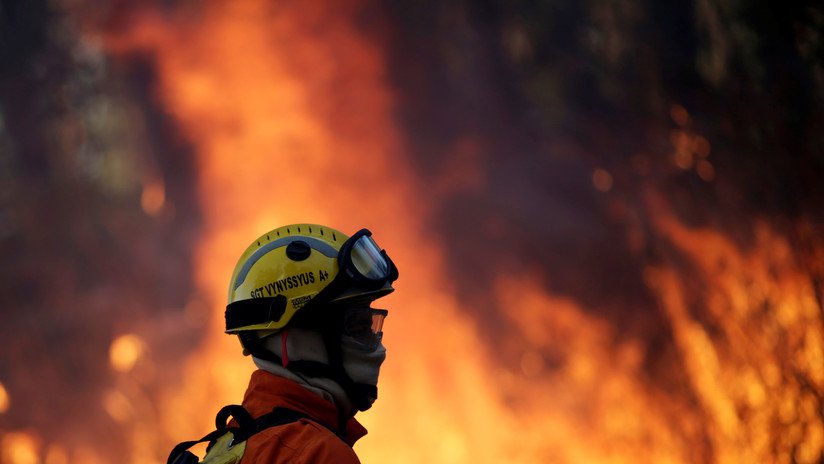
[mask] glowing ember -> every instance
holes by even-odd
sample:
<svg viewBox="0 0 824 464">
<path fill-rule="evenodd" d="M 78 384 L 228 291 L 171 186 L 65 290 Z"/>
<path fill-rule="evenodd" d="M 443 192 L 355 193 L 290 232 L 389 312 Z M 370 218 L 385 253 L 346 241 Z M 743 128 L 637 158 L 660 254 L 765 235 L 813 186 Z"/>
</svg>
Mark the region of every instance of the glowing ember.
<svg viewBox="0 0 824 464">
<path fill-rule="evenodd" d="M 10 406 L 10 399 L 7 391 L 1 382 L 0 385 L 0 414 L 7 412 Z"/>
<path fill-rule="evenodd" d="M 34 435 L 24 432 L 13 432 L 3 435 L 0 448 L 0 457 L 2 457 L 2 462 L 12 464 L 39 464 L 40 460 L 39 451 L 41 445 L 39 441 Z"/>
<path fill-rule="evenodd" d="M 695 133 L 690 127 L 692 123 L 691 117 L 681 105 L 674 105 L 671 110 L 671 118 L 681 127 L 670 132 L 670 141 L 674 148 L 673 163 L 682 170 L 689 170 L 694 168 L 699 177 L 706 182 L 712 182 L 715 177 L 715 168 L 708 159 L 711 151 L 710 142 L 704 137 Z"/>
<path fill-rule="evenodd" d="M 701 179 L 708 182 L 712 181 L 715 177 L 715 170 L 713 166 L 709 161 L 705 160 L 700 160 L 697 165 L 696 170 Z"/>
<path fill-rule="evenodd" d="M 144 185 L 141 197 L 141 205 L 143 210 L 148 214 L 154 216 L 158 215 L 162 210 L 165 204 L 165 190 L 163 182 L 159 179 L 155 179 L 148 182 Z"/>
<path fill-rule="evenodd" d="M 670 110 L 670 115 L 673 121 L 677 124 L 682 127 L 688 126 L 691 122 L 691 118 L 687 110 L 683 106 L 679 105 L 673 105 Z"/>
<path fill-rule="evenodd" d="M 611 174 L 607 171 L 599 168 L 595 170 L 593 174 L 592 179 L 593 184 L 596 189 L 602 192 L 608 192 L 612 187 L 613 183 L 613 179 Z"/>
<path fill-rule="evenodd" d="M 137 336 L 132 334 L 126 334 L 120 336 L 113 341 L 110 348 L 110 361 L 113 368 L 120 372 L 127 372 L 131 370 L 137 362 L 144 354 L 145 346 L 144 342 Z"/>
<path fill-rule="evenodd" d="M 111 391 L 104 398 L 104 408 L 112 418 L 119 422 L 125 423 L 134 417 L 134 408 L 130 399 L 118 391 Z"/>
</svg>

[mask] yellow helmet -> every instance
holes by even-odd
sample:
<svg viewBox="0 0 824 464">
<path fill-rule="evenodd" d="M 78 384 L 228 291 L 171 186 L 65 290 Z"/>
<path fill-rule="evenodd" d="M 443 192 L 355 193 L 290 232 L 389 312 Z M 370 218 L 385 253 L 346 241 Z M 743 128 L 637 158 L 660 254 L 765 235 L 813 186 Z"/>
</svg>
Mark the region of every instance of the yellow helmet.
<svg viewBox="0 0 824 464">
<path fill-rule="evenodd" d="M 374 300 L 393 291 L 392 282 L 398 278 L 397 270 L 385 251 L 379 248 L 366 228 L 349 237 L 332 228 L 314 224 L 292 224 L 275 229 L 262 235 L 245 250 L 234 269 L 230 282 L 226 315 L 226 333 L 237 333 L 251 331 L 277 331 L 289 324 L 297 313 L 328 303 L 359 299 Z"/>
</svg>

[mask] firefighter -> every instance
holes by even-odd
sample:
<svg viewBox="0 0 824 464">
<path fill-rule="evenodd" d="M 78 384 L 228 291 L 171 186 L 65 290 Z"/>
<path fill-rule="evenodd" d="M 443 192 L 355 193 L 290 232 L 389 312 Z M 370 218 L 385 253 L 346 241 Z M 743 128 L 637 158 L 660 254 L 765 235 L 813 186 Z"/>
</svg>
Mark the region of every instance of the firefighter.
<svg viewBox="0 0 824 464">
<path fill-rule="evenodd" d="M 171 464 L 197 463 L 199 459 L 187 449 L 200 441 L 211 443 L 202 463 L 355 463 L 360 462 L 351 447 L 366 431 L 353 416 L 358 412 L 369 409 L 377 397 L 378 372 L 386 354 L 382 340 L 382 325 L 388 311 L 371 307 L 374 301 L 392 292 L 398 272 L 389 256 L 374 241 L 369 230 L 363 229 L 349 237 L 334 229 L 314 224 L 295 224 L 274 229 L 255 240 L 242 254 L 231 277 L 226 315 L 226 332 L 239 336 L 244 355 L 250 355 L 258 369 L 253 374 L 241 405 L 226 406 L 218 413 L 216 430 L 198 441 L 184 442 L 174 448 L 167 462 Z"/>
</svg>

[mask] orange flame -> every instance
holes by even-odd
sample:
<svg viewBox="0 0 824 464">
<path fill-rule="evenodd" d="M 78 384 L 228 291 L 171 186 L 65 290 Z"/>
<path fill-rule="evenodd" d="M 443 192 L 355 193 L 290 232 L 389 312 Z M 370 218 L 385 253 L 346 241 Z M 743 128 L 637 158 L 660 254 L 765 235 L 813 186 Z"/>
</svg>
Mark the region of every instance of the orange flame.
<svg viewBox="0 0 824 464">
<path fill-rule="evenodd" d="M 824 427 L 820 394 L 824 389 L 824 327 L 813 283 L 801 268 L 789 243 L 764 224 L 757 225 L 751 253 L 743 253 L 735 243 L 714 231 L 686 229 L 666 213 L 658 211 L 659 225 L 676 247 L 688 256 L 706 285 L 706 295 L 699 299 L 690 296 L 687 282 L 672 269 L 647 269 L 648 282 L 658 291 L 674 330 L 675 340 L 702 408 L 708 418 L 705 422 L 718 463 L 753 462 L 818 462 L 824 449 Z M 709 320 L 700 321 L 691 313 L 695 304 L 702 305 Z"/>
</svg>

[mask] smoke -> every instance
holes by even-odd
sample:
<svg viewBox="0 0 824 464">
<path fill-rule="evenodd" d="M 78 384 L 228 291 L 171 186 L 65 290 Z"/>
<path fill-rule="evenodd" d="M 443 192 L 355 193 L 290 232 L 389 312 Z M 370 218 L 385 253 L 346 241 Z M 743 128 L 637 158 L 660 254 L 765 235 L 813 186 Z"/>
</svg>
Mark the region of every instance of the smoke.
<svg viewBox="0 0 824 464">
<path fill-rule="evenodd" d="M 152 69 L 136 59 L 127 77 L 114 70 L 98 44 L 83 37 L 76 12 L 40 2 L 4 2 L 0 14 L 3 64 L 0 83 L 0 159 L 2 170 L 0 209 L 0 247 L 3 257 L 0 297 L 4 319 L 0 333 L 3 353 L 0 380 L 10 398 L 0 426 L 5 430 L 37 429 L 51 443 L 69 443 L 92 449 L 125 449 L 124 432 L 106 411 L 103 401 L 117 376 L 110 369 L 110 344 L 121 334 L 137 334 L 153 346 L 153 377 L 168 369 L 165 353 L 189 350 L 199 338 L 198 331 L 184 330 L 160 335 L 152 328 L 161 318 L 182 326 L 185 308 L 193 293 L 190 262 L 191 244 L 197 240 L 198 207 L 193 198 L 192 151 L 174 132 L 174 126 L 150 96 Z M 142 379 L 138 388 L 150 396 L 155 379 Z M 69 419 L 84 424 L 82 428 L 65 426 Z"/>
<path fill-rule="evenodd" d="M 659 3 L 613 5 L 602 2 L 555 4 L 492 1 L 415 4 L 396 3 L 388 10 L 395 30 L 390 47 L 394 82 L 407 98 L 401 110 L 412 160 L 422 178 L 452 187 L 434 189 L 432 227 L 443 232 L 450 266 L 470 307 L 489 330 L 499 330 L 501 321 L 496 315 L 518 309 L 495 307 L 487 291 L 501 272 L 528 270 L 538 274 L 547 290 L 570 296 L 625 330 L 639 323 L 656 332 L 665 324 L 641 275 L 645 265 L 664 260 L 665 238 L 655 231 L 648 195 L 652 190 L 689 225 L 712 227 L 733 235 L 744 247 L 752 242 L 752 225 L 761 218 L 790 235 L 799 220 L 821 230 L 822 185 L 810 176 L 824 167 L 820 146 L 822 84 L 810 50 L 821 45 L 812 37 L 815 23 L 807 14 L 816 8 L 783 9 L 779 14 L 758 6 L 730 8 L 700 2 L 664 6 Z M 598 187 L 597 172 L 608 174 L 608 187 Z M 744 37 L 734 36 L 731 29 L 747 31 Z M 695 143 L 704 143 L 703 154 L 696 153 Z M 688 151 L 682 164 L 679 152 Z"/>
</svg>

